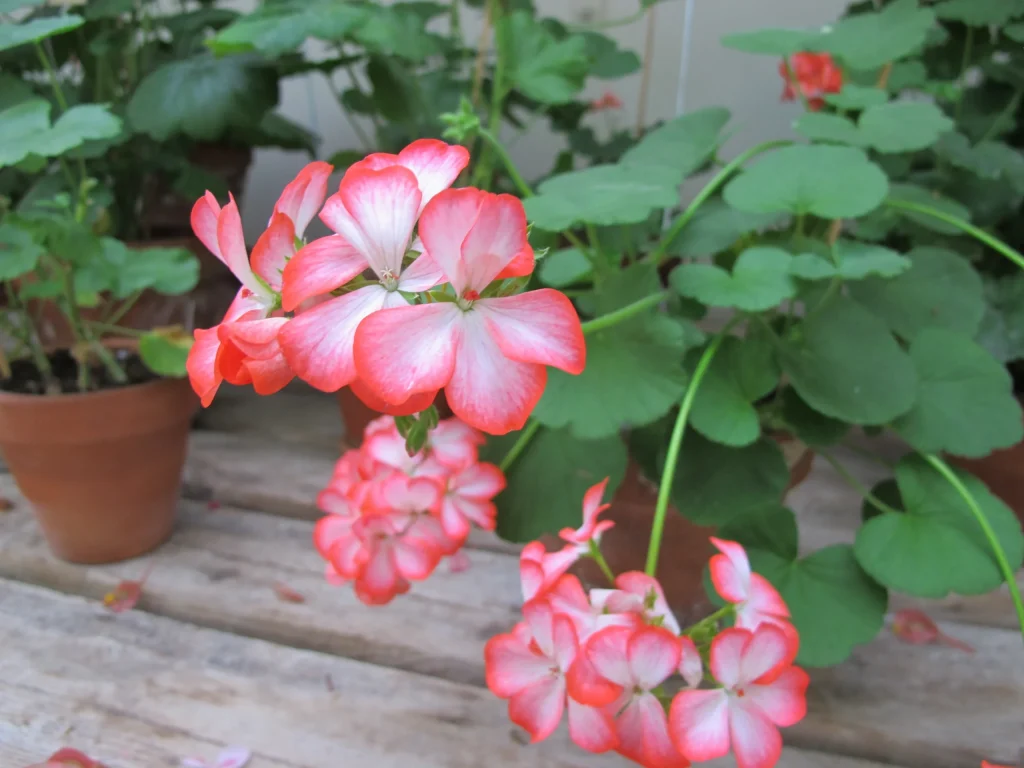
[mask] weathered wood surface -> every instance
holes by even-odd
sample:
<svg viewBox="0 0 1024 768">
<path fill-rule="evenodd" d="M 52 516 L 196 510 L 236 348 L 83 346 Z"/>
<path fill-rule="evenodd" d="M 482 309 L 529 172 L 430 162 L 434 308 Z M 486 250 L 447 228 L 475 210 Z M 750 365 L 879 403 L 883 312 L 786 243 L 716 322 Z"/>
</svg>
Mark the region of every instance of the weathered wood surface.
<svg viewBox="0 0 1024 768">
<path fill-rule="evenodd" d="M 568 744 L 564 731 L 543 744 L 528 746 L 507 720 L 503 705 L 482 689 L 214 631 L 137 611 L 116 616 L 83 599 L 0 579 L 0 680 L 0 766 L 17 768 L 41 759 L 62 746 L 74 746 L 113 768 L 172 768 L 186 755 L 213 756 L 226 745 L 244 745 L 255 753 L 251 768 L 442 768 L 478 768 L 485 765 L 554 768 L 623 768 L 625 761 L 615 755 L 591 756 Z M 884 768 L 876 763 L 787 747 L 779 768 Z M 725 760 L 708 763 L 709 768 L 727 768 L 735 763 Z"/>
</svg>

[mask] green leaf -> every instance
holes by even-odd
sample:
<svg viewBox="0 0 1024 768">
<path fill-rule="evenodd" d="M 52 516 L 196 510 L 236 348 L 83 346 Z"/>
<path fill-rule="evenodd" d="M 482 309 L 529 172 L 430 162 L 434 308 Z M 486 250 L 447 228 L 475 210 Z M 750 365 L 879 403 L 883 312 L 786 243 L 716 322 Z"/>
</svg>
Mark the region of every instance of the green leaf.
<svg viewBox="0 0 1024 768">
<path fill-rule="evenodd" d="M 304 150 L 312 156 L 316 153 L 319 137 L 301 125 L 276 112 L 267 112 L 257 125 L 252 126 L 247 130 L 235 128 L 236 133 L 243 142 L 255 147 L 272 147 L 291 150 Z"/>
<path fill-rule="evenodd" d="M 747 312 L 760 312 L 776 306 L 782 301 L 795 295 L 795 287 L 789 273 L 792 256 L 780 248 L 757 246 L 746 250 L 737 258 L 731 274 L 717 265 L 688 263 L 682 264 L 673 271 L 670 277 L 671 285 L 683 296 L 695 299 L 708 306 L 736 308 Z"/>
<path fill-rule="evenodd" d="M 911 409 L 916 395 L 917 379 L 911 359 L 899 346 L 883 322 L 856 303 L 842 296 L 837 296 L 819 310 L 812 310 L 805 320 L 794 328 L 783 341 L 780 361 L 783 372 L 802 399 L 819 413 L 853 424 L 882 425 Z"/>
<path fill-rule="evenodd" d="M 606 497 L 610 497 L 624 476 L 628 458 L 624 442 L 617 434 L 600 440 L 583 441 L 572 436 L 568 430 L 553 430 L 542 428 L 506 473 L 507 487 L 496 499 L 498 510 L 498 534 L 504 539 L 517 542 L 526 542 L 557 531 L 566 526 L 578 527 L 581 520 L 582 499 L 586 490 L 606 477 L 610 478 Z M 520 434 L 512 434 L 490 439 L 482 452 L 482 458 L 498 464 Z"/>
<path fill-rule="evenodd" d="M 690 429 L 685 436 L 672 490 L 672 503 L 681 514 L 700 525 L 723 525 L 734 519 L 777 508 L 789 482 L 789 471 L 780 448 L 773 440 L 763 437 L 758 441 L 744 447 L 729 447 L 710 441 Z"/>
<path fill-rule="evenodd" d="M 811 447 L 828 447 L 841 441 L 849 430 L 849 425 L 842 421 L 823 415 L 809 406 L 792 387 L 784 387 L 778 396 L 781 407 L 779 414 L 790 432 L 802 442 Z"/>
<path fill-rule="evenodd" d="M 753 569 L 769 580 L 779 591 L 790 610 L 792 622 L 800 634 L 800 648 L 796 659 L 802 665 L 814 667 L 833 665 L 847 659 L 855 646 L 870 642 L 882 628 L 887 607 L 887 594 L 885 589 L 872 579 L 858 563 L 850 545 L 838 544 L 820 550 L 800 559 L 785 558 L 773 553 L 755 549 L 749 552 Z"/>
<path fill-rule="evenodd" d="M 856 70 L 873 70 L 900 59 L 916 51 L 922 47 L 935 20 L 935 13 L 929 9 L 918 7 L 917 0 L 897 0 L 878 12 L 866 12 L 844 18 L 808 43 L 816 50 L 828 52 L 840 59 L 850 68 Z"/>
<path fill-rule="evenodd" d="M 416 87 L 409 74 L 395 64 L 391 59 L 381 56 L 372 56 L 366 68 L 368 78 L 372 86 L 372 106 L 367 113 L 372 115 L 375 111 L 388 120 L 398 123 L 408 120 L 412 117 L 414 98 L 413 93 Z M 354 95 L 359 91 L 352 91 Z"/>
<path fill-rule="evenodd" d="M 660 315 L 652 315 L 640 321 L 600 331 L 587 337 L 587 368 L 578 376 L 572 376 L 556 369 L 549 370 L 547 386 L 533 413 L 534 418 L 552 428 L 568 427 L 574 438 L 589 439 L 617 435 L 623 427 L 646 425 L 660 418 L 680 401 L 688 378 L 682 364 L 686 341 L 681 327 L 671 319 Z"/>
<path fill-rule="evenodd" d="M 713 359 L 697 391 L 690 418 L 693 428 L 714 442 L 740 447 L 754 443 L 761 435 L 760 418 L 753 403 L 772 391 L 778 383 L 779 373 L 774 358 L 774 351 L 767 339 L 755 337 L 744 339 L 729 337 L 724 342 Z M 688 357 L 688 368 L 694 368 L 701 354 L 699 350 L 693 350 Z"/>
<path fill-rule="evenodd" d="M 1012 18 L 1024 13 L 1024 3 L 1020 0 L 946 0 L 934 6 L 935 14 L 941 19 L 961 22 L 969 26 L 982 27 L 1003 25 Z"/>
<path fill-rule="evenodd" d="M 850 120 L 842 116 L 820 112 L 805 112 L 795 122 L 793 127 L 799 133 L 815 141 L 845 144 L 857 146 L 863 143 L 861 135 L 856 125 Z"/>
<path fill-rule="evenodd" d="M 923 187 L 910 184 L 891 184 L 888 200 L 910 202 L 933 207 L 939 211 L 966 221 L 971 220 L 970 210 L 953 200 Z M 932 231 L 948 235 L 960 235 L 964 233 L 959 228 L 928 215 L 900 208 L 886 208 L 885 214 L 894 218 L 903 217 Z"/>
<path fill-rule="evenodd" d="M 589 223 L 605 225 L 638 223 L 644 221 L 653 210 L 672 206 L 678 202 L 679 174 L 673 168 L 618 164 L 595 166 L 582 170 L 557 175 L 541 183 L 536 195 L 523 201 L 527 215 L 536 227 L 551 231 L 563 231 L 581 223 Z"/>
<path fill-rule="evenodd" d="M 1 112 L 19 103 L 32 98 L 35 95 L 33 89 L 24 81 L 16 77 L 4 73 L 0 73 L 0 112 Z"/>
<path fill-rule="evenodd" d="M 621 162 L 629 164 L 656 167 L 660 169 L 673 168 L 678 172 L 678 181 L 698 170 L 713 156 L 723 140 L 721 133 L 730 116 L 728 109 L 713 107 L 685 114 L 667 122 L 646 134 L 638 143 L 623 155 Z"/>
<path fill-rule="evenodd" d="M 367 19 L 367 10 L 356 5 L 335 0 L 280 0 L 272 3 L 263 3 L 256 10 L 243 16 L 219 32 L 208 44 L 218 54 L 256 49 L 270 56 L 277 56 L 298 49 L 309 36 L 328 41 L 338 41 Z"/>
<path fill-rule="evenodd" d="M 571 101 L 582 88 L 589 64 L 586 41 L 582 36 L 574 35 L 557 41 L 550 31 L 527 12 L 520 11 L 504 17 L 498 23 L 496 34 L 501 37 L 509 52 L 509 77 L 512 83 L 527 96 L 545 104 L 563 104 Z"/>
<path fill-rule="evenodd" d="M 155 248 L 129 249 L 123 242 L 106 236 L 102 241 L 102 268 L 109 277 L 109 285 L 101 282 L 89 287 L 96 291 L 111 290 L 117 298 L 124 299 L 138 291 L 150 289 L 166 295 L 179 295 L 191 290 L 197 285 L 199 265 L 197 258 L 185 248 Z M 87 266 L 100 270 L 99 266 L 90 262 Z"/>
<path fill-rule="evenodd" d="M 842 110 L 860 110 L 885 104 L 889 97 L 885 91 L 878 88 L 862 86 L 851 83 L 845 83 L 839 93 L 826 93 L 823 98 L 828 104 Z"/>
<path fill-rule="evenodd" d="M 353 37 L 370 51 L 383 57 L 394 57 L 416 63 L 422 62 L 431 55 L 443 53 L 443 44 L 441 38 L 427 31 L 423 18 L 412 10 L 398 6 L 371 8 L 369 18 L 353 30 Z"/>
<path fill-rule="evenodd" d="M 786 560 L 795 560 L 798 555 L 798 530 L 795 516 L 791 510 L 779 504 L 775 507 L 763 509 L 755 514 L 736 519 L 720 527 L 716 535 L 720 538 L 738 542 L 749 551 L 754 550 L 771 553 Z"/>
<path fill-rule="evenodd" d="M 882 170 L 868 160 L 863 151 L 851 147 L 829 146 L 791 146 L 776 151 L 742 172 L 725 187 L 723 195 L 726 202 L 737 209 L 754 213 L 787 212 L 798 215 L 809 214 L 830 219 L 859 217 L 876 208 L 884 200 L 888 190 L 888 181 Z"/>
<path fill-rule="evenodd" d="M 977 342 L 998 360 L 1004 363 L 1015 360 L 1024 359 L 1024 272 L 1017 271 L 1007 277 L 985 279 L 986 309 L 976 338 Z"/>
<path fill-rule="evenodd" d="M 35 269 L 39 259 L 45 251 L 33 238 L 30 233 L 18 227 L 7 224 L 0 224 L 0 280 L 11 280 L 30 272 Z"/>
<path fill-rule="evenodd" d="M 588 258 L 576 248 L 567 248 L 552 253 L 541 260 L 538 274 L 541 281 L 544 285 L 556 288 L 563 288 L 589 279 L 592 267 Z"/>
<path fill-rule="evenodd" d="M 0 168 L 16 164 L 31 154 L 36 141 L 40 135 L 44 135 L 50 129 L 49 120 L 50 104 L 43 99 L 33 98 L 18 103 L 0 112 Z"/>
<path fill-rule="evenodd" d="M 847 240 L 837 242 L 836 254 L 839 262 L 838 267 L 829 261 L 815 254 L 801 254 L 794 256 L 790 265 L 790 274 L 806 280 L 820 280 L 838 278 L 845 280 L 861 280 L 870 276 L 893 277 L 906 271 L 911 265 L 910 260 L 890 249 L 876 245 Z"/>
<path fill-rule="evenodd" d="M 924 63 L 915 59 L 906 61 L 894 62 L 887 86 L 890 93 L 898 94 L 907 89 L 914 88 L 924 88 L 929 81 L 928 71 Z"/>
<path fill-rule="evenodd" d="M 981 528 L 963 499 L 948 481 L 918 455 L 911 455 L 901 460 L 895 472 L 905 513 L 881 513 L 864 523 L 856 535 L 855 552 L 859 563 L 876 579 L 890 588 L 921 597 L 940 598 L 951 592 L 964 595 L 984 594 L 1003 584 L 1003 578 Z M 976 478 L 961 470 L 954 470 L 986 517 L 1005 553 L 1012 569 L 1019 569 L 1024 554 L 1024 537 L 1015 515 Z"/>
<path fill-rule="evenodd" d="M 75 29 L 81 26 L 85 21 L 82 17 L 72 14 L 33 19 L 21 24 L 14 24 L 7 22 L 0 24 L 0 52 L 28 43 L 37 42 Z"/>
<path fill-rule="evenodd" d="M 346 170 L 351 165 L 364 159 L 366 155 L 365 151 L 349 150 L 341 150 L 331 155 L 327 162 L 333 166 L 336 172 L 340 172 Z"/>
<path fill-rule="evenodd" d="M 193 337 L 179 330 L 161 330 L 149 331 L 139 338 L 139 354 L 144 364 L 158 375 L 178 378 L 186 376 L 186 362 L 193 343 Z"/>
<path fill-rule="evenodd" d="M 113 139 L 122 133 L 122 121 L 110 112 L 107 106 L 98 104 L 85 104 L 72 107 L 58 118 L 49 130 L 39 136 L 33 146 L 33 153 L 48 157 L 59 155 L 90 140 Z"/>
<path fill-rule="evenodd" d="M 259 121 L 277 102 L 277 82 L 272 70 L 245 56 L 231 56 L 219 59 L 201 54 L 192 58 L 169 62 L 147 75 L 138 86 L 127 106 L 127 115 L 132 127 L 159 141 L 165 141 L 171 136 L 182 134 L 194 139 L 209 141 L 220 139 L 231 127 Z"/>
<path fill-rule="evenodd" d="M 807 50 L 808 43 L 817 37 L 817 33 L 805 30 L 781 29 L 764 29 L 754 31 L 727 35 L 721 38 L 720 42 L 722 46 L 747 53 L 776 56 L 787 56 Z"/>
<path fill-rule="evenodd" d="M 603 79 L 615 79 L 637 72 L 641 67 L 641 63 L 639 58 L 634 52 L 620 49 L 615 40 L 604 35 L 594 32 L 583 32 L 582 36 L 586 43 L 587 56 L 591 59 L 589 75 Z"/>
<path fill-rule="evenodd" d="M 714 198 L 702 205 L 690 221 L 670 243 L 668 249 L 670 253 L 692 258 L 708 257 L 729 249 L 745 234 L 761 231 L 782 225 L 787 219 L 786 214 L 772 213 L 752 213 L 736 210 L 719 198 Z"/>
<path fill-rule="evenodd" d="M 979 275 L 966 258 L 952 251 L 933 247 L 919 247 L 907 254 L 912 268 L 893 279 L 870 278 L 850 285 L 849 289 L 853 298 L 902 337 L 909 341 L 925 328 L 932 327 L 953 330 L 972 336 L 977 332 L 984 312 L 983 286 Z"/>
<path fill-rule="evenodd" d="M 19 9 L 38 6 L 43 4 L 48 0 L 0 0 L 0 13 L 10 13 Z"/>
<path fill-rule="evenodd" d="M 932 102 L 902 101 L 888 103 L 868 108 L 859 119 L 859 131 L 863 142 L 884 153 L 895 153 L 921 150 L 934 144 L 942 134 L 953 128 L 954 123 Z"/>
<path fill-rule="evenodd" d="M 979 459 L 995 450 L 1011 447 L 1024 439 L 1024 424 L 1019 403 L 1013 395 L 1013 382 L 1006 368 L 967 336 L 957 332 L 936 328 L 924 328 L 913 340 L 909 352 L 918 374 L 918 394 L 913 409 L 893 422 L 893 428 L 921 453 L 946 453 Z"/>
<path fill-rule="evenodd" d="M 1006 26 L 1002 30 L 1003 33 L 1012 40 L 1016 42 L 1024 42 L 1024 23 L 1018 23 Z"/>
<path fill-rule="evenodd" d="M 1002 142 L 994 141 L 984 141 L 972 146 L 969 140 L 962 133 L 946 133 L 934 148 L 936 153 L 951 164 L 969 171 L 983 179 L 992 180 L 1005 179 L 1016 187 L 1019 191 L 1024 192 L 1024 155 L 1018 150 Z"/>
</svg>

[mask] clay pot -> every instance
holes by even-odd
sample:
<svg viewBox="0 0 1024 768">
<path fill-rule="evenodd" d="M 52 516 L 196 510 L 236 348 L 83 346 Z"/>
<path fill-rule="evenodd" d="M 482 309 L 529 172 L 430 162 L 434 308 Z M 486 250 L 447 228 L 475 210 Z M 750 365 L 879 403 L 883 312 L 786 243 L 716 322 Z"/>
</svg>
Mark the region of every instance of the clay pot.
<svg viewBox="0 0 1024 768">
<path fill-rule="evenodd" d="M 972 473 L 985 483 L 991 491 L 1007 505 L 1024 525 L 1024 441 L 1009 448 L 995 451 L 980 459 L 970 459 L 955 457 L 949 457 L 950 462 Z"/>
<path fill-rule="evenodd" d="M 337 392 L 337 397 L 344 429 L 344 442 L 351 447 L 357 447 L 362 441 L 363 434 L 367 425 L 382 414 L 373 410 L 366 405 L 353 393 L 349 387 L 344 387 Z M 443 392 L 439 392 L 434 404 L 437 409 L 441 419 L 451 418 L 453 414 L 447 404 Z"/>
<path fill-rule="evenodd" d="M 0 392 L 0 449 L 18 486 L 33 507 L 51 550 L 61 559 L 78 563 L 109 563 L 141 555 L 165 541 L 172 531 L 191 418 L 200 404 L 187 379 L 166 379 L 94 393 L 44 396 Z"/>
</svg>

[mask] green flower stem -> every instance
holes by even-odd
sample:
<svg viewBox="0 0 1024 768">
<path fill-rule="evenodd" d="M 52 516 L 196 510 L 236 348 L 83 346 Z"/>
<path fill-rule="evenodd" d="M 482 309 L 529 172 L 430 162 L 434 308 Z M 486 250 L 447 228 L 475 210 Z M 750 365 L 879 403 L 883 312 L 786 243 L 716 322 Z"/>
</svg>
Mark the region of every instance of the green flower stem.
<svg viewBox="0 0 1024 768">
<path fill-rule="evenodd" d="M 985 514 L 964 484 L 945 462 L 935 454 L 924 455 L 924 459 L 938 471 L 953 487 L 963 499 L 980 526 L 993 552 L 994 557 L 1003 576 L 1006 581 L 1017 615 L 1022 637 L 1024 640 L 1024 602 L 1017 584 L 1014 571 L 1010 566 L 1005 554 Z"/>
<path fill-rule="evenodd" d="M 145 335 L 147 331 L 123 327 L 105 322 L 91 321 L 87 321 L 88 327 L 102 333 L 109 333 L 138 338 Z"/>
<path fill-rule="evenodd" d="M 900 200 L 887 200 L 885 204 L 890 207 L 912 211 L 930 216 L 949 224 L 972 236 L 1012 261 L 1024 270 L 1024 256 L 1019 252 L 997 238 L 961 219 L 926 205 Z"/>
<path fill-rule="evenodd" d="M 596 542 L 590 539 L 589 544 L 589 555 L 597 564 L 611 585 L 615 586 L 615 576 Z"/>
<path fill-rule="evenodd" d="M 107 317 L 103 318 L 103 323 L 111 325 L 116 325 L 138 301 L 141 297 L 144 291 L 140 290 L 135 292 L 124 300 L 120 305 L 113 307 L 111 312 Z"/>
<path fill-rule="evenodd" d="M 960 72 L 958 79 L 959 87 L 955 103 L 954 112 L 954 118 L 957 123 L 961 120 L 963 107 L 965 85 L 964 80 L 971 63 L 971 58 L 973 50 L 974 34 L 974 28 L 971 26 L 967 26 Z"/>
<path fill-rule="evenodd" d="M 682 636 L 689 636 L 694 633 L 699 631 L 708 626 L 714 624 L 733 613 L 735 609 L 735 605 L 731 603 L 727 603 L 726 605 L 688 628 L 682 631 Z"/>
<path fill-rule="evenodd" d="M 740 154 L 721 169 L 715 176 L 698 194 L 671 226 L 648 257 L 654 264 L 659 264 L 665 255 L 670 244 L 679 233 L 689 222 L 703 203 L 716 193 L 739 167 L 757 155 L 774 148 L 786 146 L 794 143 L 789 140 L 774 140 L 759 144 Z"/>
<path fill-rule="evenodd" d="M 670 440 L 666 460 L 659 487 L 645 569 L 647 575 L 654 577 L 656 571 L 670 495 L 686 425 L 700 384 L 718 350 L 731 329 L 743 316 L 737 315 L 732 318 L 707 347 L 698 362 L 682 400 L 680 408 Z"/>
<path fill-rule="evenodd" d="M 11 282 L 4 280 L 3 284 L 9 307 L 15 311 L 22 319 L 18 333 L 24 345 L 28 350 L 43 380 L 45 390 L 47 394 L 60 394 L 61 388 L 59 381 L 53 376 L 52 367 L 46 353 L 35 332 L 35 324 L 28 310 L 17 295 Z"/>
<path fill-rule="evenodd" d="M 819 449 L 815 449 L 816 453 L 824 458 L 846 482 L 864 498 L 874 506 L 883 512 L 895 514 L 901 514 L 900 511 L 880 500 L 837 460 L 826 451 Z"/>
<path fill-rule="evenodd" d="M 531 420 L 526 426 L 516 441 L 506 454 L 499 465 L 499 469 L 505 474 L 510 467 L 523 451 L 525 450 L 529 443 L 540 429 L 542 425 L 537 420 Z"/>
<path fill-rule="evenodd" d="M 1024 94 L 1024 87 L 1018 87 L 1014 92 L 1006 107 L 994 118 L 991 124 L 979 141 L 979 144 L 991 139 L 998 133 L 1000 126 L 1014 114 L 1015 114 L 1020 104 L 1021 99 Z"/>
<path fill-rule="evenodd" d="M 645 297 L 610 313 L 593 319 L 581 324 L 584 335 L 614 326 L 631 318 L 638 314 L 655 306 L 668 297 L 669 291 L 663 291 Z"/>
<path fill-rule="evenodd" d="M 507 47 L 502 39 L 501 18 L 503 10 L 501 0 L 487 0 L 488 8 L 494 35 L 495 63 L 492 79 L 490 110 L 487 129 L 494 137 L 500 129 L 501 117 L 505 94 L 504 78 L 507 53 Z M 492 179 L 492 154 L 501 154 L 495 147 L 501 142 L 489 141 L 472 176 L 472 185 L 485 189 L 489 189 Z"/>
</svg>

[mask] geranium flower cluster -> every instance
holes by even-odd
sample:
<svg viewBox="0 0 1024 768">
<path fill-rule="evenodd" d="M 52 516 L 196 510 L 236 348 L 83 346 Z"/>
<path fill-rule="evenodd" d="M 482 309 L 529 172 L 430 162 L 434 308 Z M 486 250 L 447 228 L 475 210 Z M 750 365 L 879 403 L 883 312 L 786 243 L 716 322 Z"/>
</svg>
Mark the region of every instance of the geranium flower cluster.
<svg viewBox="0 0 1024 768">
<path fill-rule="evenodd" d="M 393 415 L 411 415 L 427 409 L 442 388 L 453 412 L 465 423 L 494 435 L 521 428 L 544 391 L 548 365 L 579 375 L 586 361 L 581 323 L 569 299 L 551 288 L 515 294 L 535 266 L 523 206 L 514 196 L 491 194 L 474 188 L 449 189 L 470 159 L 465 148 L 434 140 L 418 140 L 398 154 L 372 154 L 348 168 L 337 191 L 324 202 L 331 165 L 311 162 L 285 189 L 262 236 L 247 255 L 238 209 L 233 199 L 222 208 L 209 192 L 194 205 L 191 222 L 197 237 L 238 276 L 242 287 L 219 327 L 197 330 L 187 369 L 194 388 L 208 406 L 221 383 L 251 384 L 260 395 L 276 392 L 297 375 L 318 389 L 331 392 L 348 385 L 370 408 Z M 335 234 L 305 243 L 301 238 L 316 212 Z"/>
<path fill-rule="evenodd" d="M 824 95 L 838 93 L 843 87 L 843 74 L 829 53 L 796 53 L 779 63 L 779 72 L 785 83 L 782 100 L 790 101 L 803 98 L 811 111 L 819 111 L 825 104 Z"/>
<path fill-rule="evenodd" d="M 789 622 L 789 611 L 777 591 L 761 576 L 752 572 L 744 548 L 736 542 L 711 539 L 721 553 L 711 557 L 710 572 L 716 591 L 728 603 L 722 611 L 685 630 L 680 628 L 656 579 L 639 572 L 620 573 L 609 588 L 585 590 L 576 576 L 566 572 L 582 556 L 600 556 L 600 535 L 613 524 L 598 520 L 606 481 L 588 490 L 583 503 L 584 526 L 560 532 L 566 546 L 551 553 L 538 541 L 524 547 L 520 565 L 525 617 L 511 632 L 491 638 L 485 650 L 487 684 L 491 691 L 509 702 L 509 719 L 529 732 L 534 742 L 550 736 L 566 714 L 571 740 L 591 753 L 613 750 L 647 768 L 671 768 L 721 757 L 732 751 L 740 768 L 771 768 L 780 758 L 782 744 L 778 728 L 795 724 L 805 715 L 808 675 L 793 664 L 798 648 L 798 634 Z M 734 626 L 719 631 L 718 620 L 732 615 Z M 673 695 L 670 687 L 678 675 L 680 690 Z"/>
<path fill-rule="evenodd" d="M 444 558 L 450 558 L 453 569 L 465 567 L 461 550 L 474 524 L 484 530 L 494 530 L 497 510 L 492 500 L 505 486 L 505 477 L 498 467 L 478 460 L 478 447 L 485 441 L 482 434 L 456 419 L 441 420 L 431 432 L 424 449 L 410 457 L 393 417 L 383 416 L 368 424 L 361 447 L 347 451 L 337 462 L 332 479 L 318 497 L 318 507 L 327 514 L 317 522 L 314 534 L 315 547 L 326 561 L 326 578 L 334 584 L 352 584 L 359 599 L 369 605 L 381 605 L 410 590 L 412 582 L 427 579 Z"/>
</svg>

